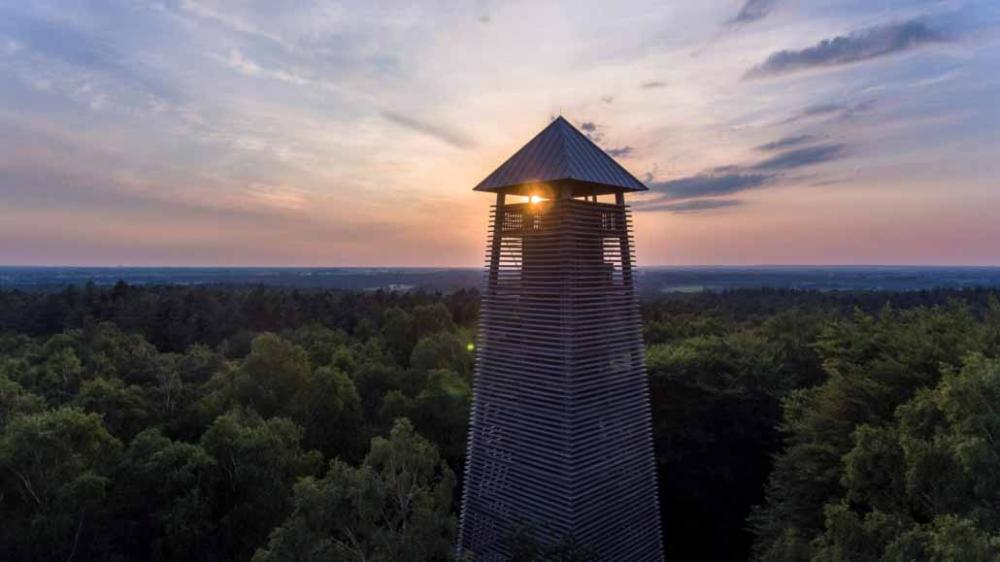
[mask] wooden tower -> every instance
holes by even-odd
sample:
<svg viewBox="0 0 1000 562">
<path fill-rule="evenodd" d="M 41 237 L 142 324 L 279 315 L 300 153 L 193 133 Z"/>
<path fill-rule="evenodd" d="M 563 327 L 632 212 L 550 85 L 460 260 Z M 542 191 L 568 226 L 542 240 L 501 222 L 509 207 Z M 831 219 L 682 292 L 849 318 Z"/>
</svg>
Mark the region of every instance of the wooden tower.
<svg viewBox="0 0 1000 562">
<path fill-rule="evenodd" d="M 470 424 L 460 534 L 460 550 L 481 562 L 507 561 L 509 532 L 516 524 L 529 526 L 541 542 L 553 542 L 572 537 L 577 543 L 597 547 L 602 560 L 628 562 L 663 561 L 648 389 L 640 318 L 634 284 L 630 211 L 624 201 L 625 192 L 646 191 L 644 185 L 560 116 L 474 189 L 497 194 L 492 210 L 487 272 L 480 319 L 473 408 Z"/>
</svg>

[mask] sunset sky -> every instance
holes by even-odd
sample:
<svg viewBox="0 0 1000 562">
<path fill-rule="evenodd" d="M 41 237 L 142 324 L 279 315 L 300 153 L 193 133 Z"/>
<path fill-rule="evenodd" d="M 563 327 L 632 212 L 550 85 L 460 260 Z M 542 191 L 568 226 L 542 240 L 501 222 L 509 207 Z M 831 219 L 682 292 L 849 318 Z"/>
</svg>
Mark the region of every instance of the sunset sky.
<svg viewBox="0 0 1000 562">
<path fill-rule="evenodd" d="M 472 192 L 472 187 L 560 113 L 585 132 L 651 188 L 634 199 L 639 264 L 937 264 L 1000 265 L 1000 1 L 746 0 L 646 2 L 306 2 L 175 0 L 61 2 L 0 0 L 0 264 L 116 265 L 465 266 L 482 264 L 490 196 Z"/>
</svg>

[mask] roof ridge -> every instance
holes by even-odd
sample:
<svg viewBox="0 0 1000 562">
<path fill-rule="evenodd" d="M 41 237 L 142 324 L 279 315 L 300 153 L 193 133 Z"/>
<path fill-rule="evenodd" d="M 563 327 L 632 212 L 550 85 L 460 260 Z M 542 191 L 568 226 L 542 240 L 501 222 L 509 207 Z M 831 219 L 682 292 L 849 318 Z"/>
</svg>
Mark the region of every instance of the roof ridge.
<svg viewBox="0 0 1000 562">
<path fill-rule="evenodd" d="M 576 171 L 573 165 L 574 160 L 570 155 L 568 147 L 570 131 L 574 127 L 560 114 L 554 122 L 559 123 L 558 130 L 559 137 L 561 142 L 562 154 L 564 161 L 564 175 L 568 178 L 572 178 Z"/>
<path fill-rule="evenodd" d="M 560 141 L 560 156 L 562 160 L 562 168 L 563 174 L 567 179 L 572 177 L 574 170 L 572 164 L 573 160 L 570 156 L 567 145 L 568 140 L 567 135 L 567 125 L 572 129 L 572 125 L 560 115 L 552 122 L 557 125 L 557 130 Z"/>
</svg>

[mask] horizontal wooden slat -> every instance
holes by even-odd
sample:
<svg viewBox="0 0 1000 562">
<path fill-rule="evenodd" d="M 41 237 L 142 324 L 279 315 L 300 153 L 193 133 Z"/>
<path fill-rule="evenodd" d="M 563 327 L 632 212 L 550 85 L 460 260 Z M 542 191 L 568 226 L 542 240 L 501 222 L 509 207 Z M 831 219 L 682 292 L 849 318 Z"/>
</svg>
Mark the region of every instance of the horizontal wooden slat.
<svg viewBox="0 0 1000 562">
<path fill-rule="evenodd" d="M 557 540 L 568 534 L 598 548 L 604 561 L 662 561 L 662 553 L 649 402 L 639 310 L 633 283 L 631 219 L 627 206 L 569 199 L 492 208 L 482 303 L 460 534 L 461 547 L 479 560 L 506 560 L 504 537 L 516 522 L 538 524 L 543 539 Z"/>
</svg>

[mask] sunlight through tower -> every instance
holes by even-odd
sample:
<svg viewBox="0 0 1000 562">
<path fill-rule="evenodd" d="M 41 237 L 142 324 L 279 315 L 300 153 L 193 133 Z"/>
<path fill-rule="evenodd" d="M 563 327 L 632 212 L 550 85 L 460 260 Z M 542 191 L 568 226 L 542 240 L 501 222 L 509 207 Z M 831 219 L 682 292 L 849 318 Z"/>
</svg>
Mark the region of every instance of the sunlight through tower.
<svg viewBox="0 0 1000 562">
<path fill-rule="evenodd" d="M 474 190 L 495 193 L 485 287 L 483 296 L 460 534 L 460 549 L 478 561 L 494 562 L 508 559 L 510 530 L 521 525 L 531 529 L 541 543 L 568 539 L 597 548 L 603 561 L 639 562 L 663 560 L 649 401 L 640 318 L 634 284 L 630 211 L 623 200 L 626 192 L 646 191 L 644 185 L 560 116 L 478 185 Z"/>
</svg>

